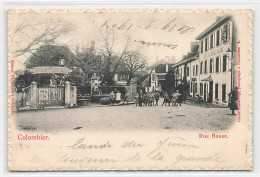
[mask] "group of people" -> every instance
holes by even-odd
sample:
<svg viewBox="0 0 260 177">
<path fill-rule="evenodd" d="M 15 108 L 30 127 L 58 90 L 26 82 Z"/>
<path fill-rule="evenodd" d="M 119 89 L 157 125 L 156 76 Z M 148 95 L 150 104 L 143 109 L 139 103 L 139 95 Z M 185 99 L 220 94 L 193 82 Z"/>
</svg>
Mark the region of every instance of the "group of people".
<svg viewBox="0 0 260 177">
<path fill-rule="evenodd" d="M 180 91 L 176 90 L 176 92 L 172 92 L 174 93 L 170 92 L 169 95 L 166 91 L 163 95 L 163 99 L 164 99 L 162 106 L 165 105 L 166 107 L 167 103 L 169 107 L 172 103 L 172 106 L 176 106 L 180 105 L 181 107 L 181 103 L 186 100 L 184 98 L 185 93 L 184 95 L 182 92 L 182 94 L 178 92 Z"/>
<path fill-rule="evenodd" d="M 160 94 L 158 91 L 154 91 L 146 93 L 143 93 L 141 89 L 140 92 L 135 94 L 137 95 L 135 96 L 136 102 L 136 106 L 158 106 L 158 102 L 160 98 Z M 164 92 L 162 96 L 163 98 L 163 102 L 161 106 L 168 105 L 169 107 L 172 103 L 172 106 L 181 106 L 182 102 L 186 103 L 185 102 L 186 98 L 185 93 L 181 93 L 177 90 L 174 92 Z M 228 107 L 232 110 L 232 114 L 235 114 L 235 110 L 238 110 L 238 89 L 237 87 L 230 93 L 229 94 L 229 102 Z M 109 96 L 111 101 L 110 104 L 114 106 L 114 103 L 120 103 L 121 101 L 121 93 L 116 90 L 111 92 Z M 123 105 L 126 101 L 128 105 L 129 99 L 129 94 L 127 91 L 123 99 Z"/>
<path fill-rule="evenodd" d="M 159 92 L 154 92 L 154 91 L 146 93 L 144 93 L 141 91 L 138 93 L 136 93 L 136 98 L 135 96 L 136 102 L 136 106 L 158 106 L 158 103 L 160 96 Z"/>
<path fill-rule="evenodd" d="M 143 93 L 142 90 L 140 92 L 136 94 L 136 106 L 158 106 L 158 102 L 160 98 L 160 93 L 156 91 L 149 92 L 147 93 Z M 176 92 L 168 92 L 170 93 L 164 92 L 163 95 L 163 103 L 161 106 L 167 105 L 167 103 L 169 107 L 172 103 L 172 105 L 176 106 L 180 105 L 181 106 L 182 101 L 183 103 L 183 96 L 184 94 L 179 93 L 178 89 Z"/>
<path fill-rule="evenodd" d="M 120 103 L 121 101 L 121 93 L 119 91 L 115 90 L 116 91 L 111 91 L 109 95 L 110 99 L 110 105 L 114 105 L 114 103 Z"/>
</svg>

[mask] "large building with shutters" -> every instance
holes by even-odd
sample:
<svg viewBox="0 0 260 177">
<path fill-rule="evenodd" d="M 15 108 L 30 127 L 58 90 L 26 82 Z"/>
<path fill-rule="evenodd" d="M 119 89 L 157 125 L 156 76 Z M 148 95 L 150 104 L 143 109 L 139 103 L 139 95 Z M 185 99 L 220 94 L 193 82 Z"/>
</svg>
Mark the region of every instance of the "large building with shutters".
<svg viewBox="0 0 260 177">
<path fill-rule="evenodd" d="M 230 16 L 225 16 L 217 19 L 215 23 L 214 23 L 205 30 L 195 39 L 199 41 L 199 73 L 197 78 L 199 85 L 199 94 L 203 97 L 204 101 L 225 105 L 229 104 L 228 103 L 228 95 L 234 87 L 235 82 L 234 76 L 236 76 L 235 71 L 235 64 L 234 60 L 236 60 L 234 54 L 235 49 L 236 41 L 234 33 L 234 22 Z"/>
<path fill-rule="evenodd" d="M 197 48 L 192 48 L 191 52 L 184 56 L 182 60 L 175 64 L 174 66 L 176 81 L 180 83 L 185 79 L 190 86 L 189 90 L 192 97 L 200 96 L 205 102 L 213 103 L 223 105 L 228 105 L 228 95 L 237 85 L 236 52 L 236 40 L 235 36 L 234 22 L 230 16 L 223 16 L 225 17 L 217 18 L 216 23 L 214 23 L 206 29 L 199 35 L 196 38 L 198 46 Z M 195 43 L 191 45 L 196 47 Z"/>
</svg>

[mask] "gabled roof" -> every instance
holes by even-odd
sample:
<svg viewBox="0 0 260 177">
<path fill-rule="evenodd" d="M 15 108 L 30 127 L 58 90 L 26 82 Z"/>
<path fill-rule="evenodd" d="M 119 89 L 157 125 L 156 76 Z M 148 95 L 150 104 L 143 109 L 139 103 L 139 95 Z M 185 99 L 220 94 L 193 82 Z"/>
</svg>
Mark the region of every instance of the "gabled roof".
<svg viewBox="0 0 260 177">
<path fill-rule="evenodd" d="M 196 40 L 200 40 L 210 33 L 214 30 L 220 26 L 224 23 L 232 19 L 232 17 L 230 16 L 224 16 L 220 18 L 214 23 L 205 30 L 198 36 L 197 35 Z"/>
<path fill-rule="evenodd" d="M 194 54 L 190 56 L 187 58 L 185 58 L 181 60 L 172 66 L 173 67 L 175 67 L 183 64 L 187 62 L 189 62 L 195 60 L 199 58 L 199 54 L 195 53 Z"/>
<path fill-rule="evenodd" d="M 166 66 L 167 64 L 160 64 L 155 67 L 155 72 L 158 73 L 166 73 Z M 173 70 L 172 66 L 175 64 L 168 64 L 168 70 L 168 71 Z"/>
<path fill-rule="evenodd" d="M 143 82 L 147 80 L 150 76 L 150 74 L 146 74 L 142 76 L 138 81 L 138 83 L 143 84 Z"/>
<path fill-rule="evenodd" d="M 154 68 L 160 64 L 167 64 L 167 62 L 163 59 L 160 60 L 148 67 L 146 68 L 149 70 Z"/>
</svg>

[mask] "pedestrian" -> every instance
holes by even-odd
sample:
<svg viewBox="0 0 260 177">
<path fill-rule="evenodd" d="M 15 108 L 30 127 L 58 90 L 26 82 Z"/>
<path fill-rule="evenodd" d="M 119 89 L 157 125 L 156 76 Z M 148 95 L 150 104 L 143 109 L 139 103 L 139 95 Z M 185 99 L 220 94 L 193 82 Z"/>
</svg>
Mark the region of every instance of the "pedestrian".
<svg viewBox="0 0 260 177">
<path fill-rule="evenodd" d="M 150 97 L 150 103 L 151 105 L 149 106 L 154 106 L 155 99 L 155 95 L 154 92 L 151 92 Z"/>
<path fill-rule="evenodd" d="M 135 95 L 135 102 L 137 107 L 138 105 L 139 101 L 138 103 L 139 95 L 137 91 Z"/>
<path fill-rule="evenodd" d="M 168 95 L 169 99 L 168 102 L 168 106 L 170 106 L 170 104 L 172 101 L 173 96 L 171 90 Z"/>
<path fill-rule="evenodd" d="M 183 102 L 185 105 L 187 98 L 187 93 L 185 92 L 183 92 L 182 96 L 183 94 Z"/>
<path fill-rule="evenodd" d="M 143 96 L 144 107 L 145 106 L 147 106 L 149 102 L 149 97 L 148 93 L 144 93 Z"/>
<path fill-rule="evenodd" d="M 124 98 L 123 105 L 126 101 L 127 103 L 128 106 L 129 98 L 130 96 L 128 92 L 126 91 Z"/>
<path fill-rule="evenodd" d="M 177 99 L 179 95 L 177 92 L 175 92 L 173 93 L 172 102 L 172 106 L 175 105 L 173 106 L 177 106 Z"/>
<path fill-rule="evenodd" d="M 114 105 L 115 99 L 115 95 L 113 91 L 111 91 L 110 95 L 109 93 L 110 101 L 110 105 Z"/>
<path fill-rule="evenodd" d="M 238 89 L 236 86 L 235 89 L 231 92 L 229 94 L 229 102 L 228 106 L 230 109 L 231 111 L 232 109 L 232 115 L 235 115 L 235 110 L 238 110 Z"/>
<path fill-rule="evenodd" d="M 138 99 L 139 105 L 139 106 L 143 106 L 143 94 L 141 90 L 140 91 Z"/>
<path fill-rule="evenodd" d="M 163 95 L 164 100 L 162 106 L 167 104 L 169 101 L 167 100 L 169 100 L 167 92 L 166 91 Z"/>
<path fill-rule="evenodd" d="M 155 106 L 158 106 L 158 103 L 160 95 L 158 92 L 155 92 L 154 96 L 156 104 L 155 102 Z"/>
<path fill-rule="evenodd" d="M 183 100 L 183 94 L 181 94 L 177 91 L 178 94 L 177 95 L 176 105 L 177 107 L 179 103 L 180 107 Z"/>
<path fill-rule="evenodd" d="M 118 91 L 117 90 L 116 97 L 116 102 L 119 103 L 121 102 L 121 93 Z"/>
</svg>

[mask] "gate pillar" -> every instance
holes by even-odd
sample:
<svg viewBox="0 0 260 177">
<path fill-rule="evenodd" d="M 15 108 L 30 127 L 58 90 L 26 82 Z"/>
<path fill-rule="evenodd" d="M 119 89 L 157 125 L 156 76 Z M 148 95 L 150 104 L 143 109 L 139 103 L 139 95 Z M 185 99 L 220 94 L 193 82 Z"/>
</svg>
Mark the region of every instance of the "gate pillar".
<svg viewBox="0 0 260 177">
<path fill-rule="evenodd" d="M 65 84 L 65 107 L 70 107 L 70 101 L 71 103 L 70 97 L 71 99 L 71 92 L 70 94 L 71 89 L 71 85 L 69 81 L 66 81 Z"/>
<path fill-rule="evenodd" d="M 33 81 L 31 84 L 31 99 L 30 104 L 31 102 L 30 107 L 30 109 L 37 109 L 37 98 L 38 94 L 37 89 L 37 82 Z"/>
</svg>

